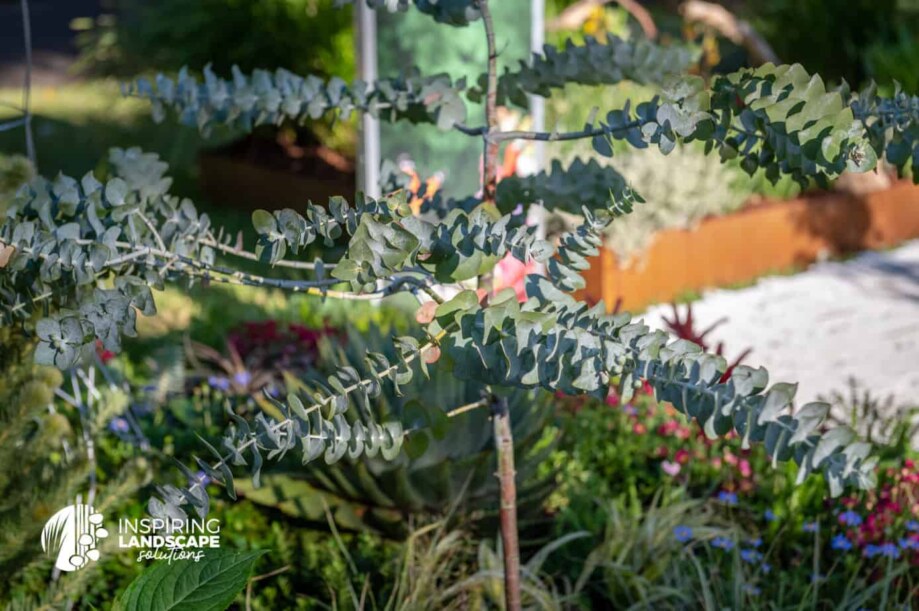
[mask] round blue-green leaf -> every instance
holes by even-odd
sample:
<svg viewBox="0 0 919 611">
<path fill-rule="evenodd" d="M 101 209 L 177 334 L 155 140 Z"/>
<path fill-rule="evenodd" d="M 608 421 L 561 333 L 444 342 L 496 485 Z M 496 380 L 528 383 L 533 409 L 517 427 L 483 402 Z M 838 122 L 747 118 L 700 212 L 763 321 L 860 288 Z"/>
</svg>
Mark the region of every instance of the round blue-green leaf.
<svg viewBox="0 0 919 611">
<path fill-rule="evenodd" d="M 252 212 L 252 223 L 257 232 L 261 235 L 266 235 L 275 232 L 277 229 L 277 224 L 274 216 L 266 210 L 259 209 Z"/>
</svg>

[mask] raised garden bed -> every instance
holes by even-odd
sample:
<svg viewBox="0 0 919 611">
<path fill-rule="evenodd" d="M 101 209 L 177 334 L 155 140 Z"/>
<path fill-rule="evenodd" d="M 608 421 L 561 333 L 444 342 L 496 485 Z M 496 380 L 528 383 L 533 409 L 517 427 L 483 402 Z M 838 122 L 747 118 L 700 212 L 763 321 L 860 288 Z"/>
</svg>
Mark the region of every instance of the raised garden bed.
<svg viewBox="0 0 919 611">
<path fill-rule="evenodd" d="M 587 282 L 583 295 L 589 302 L 604 301 L 610 309 L 621 300 L 621 308 L 635 310 L 653 303 L 670 301 L 684 293 L 750 281 L 760 276 L 810 264 L 822 257 L 894 246 L 902 241 L 919 237 L 919 187 L 902 180 L 889 189 L 859 196 L 836 192 L 820 193 L 785 201 L 771 201 L 753 205 L 733 214 L 706 219 L 694 230 L 667 230 L 659 233 L 645 254 L 622 268 L 611 251 L 603 249 L 585 274 Z"/>
</svg>

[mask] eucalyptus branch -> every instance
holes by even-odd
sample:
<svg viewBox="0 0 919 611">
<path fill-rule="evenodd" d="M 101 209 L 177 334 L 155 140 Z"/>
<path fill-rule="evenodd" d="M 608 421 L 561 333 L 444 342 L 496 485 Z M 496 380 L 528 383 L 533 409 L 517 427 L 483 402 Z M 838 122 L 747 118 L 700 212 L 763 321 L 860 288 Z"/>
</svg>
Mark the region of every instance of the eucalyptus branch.
<svg viewBox="0 0 919 611">
<path fill-rule="evenodd" d="M 644 123 L 638 119 L 621 126 L 603 126 L 596 128 L 586 128 L 580 131 L 566 132 L 509 131 L 496 132 L 489 137 L 499 142 L 515 140 L 550 141 L 566 141 L 583 139 L 620 133 L 640 126 Z"/>
<path fill-rule="evenodd" d="M 428 342 L 420 347 L 418 351 L 407 355 L 403 361 L 380 371 L 375 372 L 372 377 L 343 388 L 336 394 L 331 395 L 304 408 L 297 416 L 303 418 L 314 412 L 330 406 L 339 398 L 346 398 L 356 391 L 369 388 L 379 383 L 379 380 L 388 378 L 398 371 L 401 367 L 409 365 L 415 360 L 437 346 L 452 328 L 452 327 L 443 330 Z M 211 471 L 220 471 L 229 464 L 233 457 L 254 446 L 258 441 L 258 436 L 251 436 L 240 445 L 235 447 L 231 455 L 222 457 L 218 462 L 211 465 Z M 292 427 L 295 421 L 292 416 L 276 421 L 270 425 L 269 429 L 271 433 L 277 434 Z M 197 489 L 203 489 L 203 484 L 199 478 L 186 491 L 193 496 Z"/>
</svg>

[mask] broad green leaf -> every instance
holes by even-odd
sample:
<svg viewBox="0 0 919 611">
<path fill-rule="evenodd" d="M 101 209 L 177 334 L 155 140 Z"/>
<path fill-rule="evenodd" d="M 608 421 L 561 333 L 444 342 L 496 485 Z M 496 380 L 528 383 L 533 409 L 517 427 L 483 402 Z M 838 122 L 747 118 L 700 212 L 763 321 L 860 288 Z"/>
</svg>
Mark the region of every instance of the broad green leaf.
<svg viewBox="0 0 919 611">
<path fill-rule="evenodd" d="M 201 561 L 181 560 L 170 563 L 160 561 L 150 566 L 134 580 L 116 602 L 116 609 L 126 611 L 222 611 L 228 608 L 240 591 L 245 587 L 257 559 L 266 552 L 260 550 L 236 553 L 227 550 L 211 549 L 206 551 Z"/>
</svg>

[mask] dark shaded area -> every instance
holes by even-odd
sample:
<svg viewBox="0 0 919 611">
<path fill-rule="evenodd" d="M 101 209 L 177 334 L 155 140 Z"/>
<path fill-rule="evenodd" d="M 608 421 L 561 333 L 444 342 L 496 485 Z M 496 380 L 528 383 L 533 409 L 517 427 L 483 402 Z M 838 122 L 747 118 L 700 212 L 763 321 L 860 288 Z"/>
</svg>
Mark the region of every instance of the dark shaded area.
<svg viewBox="0 0 919 611">
<path fill-rule="evenodd" d="M 203 151 L 199 157 L 202 190 L 207 199 L 243 209 L 297 207 L 310 200 L 322 204 L 330 197 L 340 195 L 350 199 L 355 191 L 356 185 L 354 160 L 322 144 L 316 136 L 306 129 L 277 129 L 271 128 L 245 136 L 221 148 Z"/>
<path fill-rule="evenodd" d="M 94 17 L 102 12 L 102 0 L 29 0 L 31 18 L 34 61 L 33 82 L 37 84 L 53 84 L 67 80 L 69 68 L 75 60 L 78 52 L 70 26 L 71 21 L 78 17 Z M 0 86 L 17 86 L 23 82 L 24 44 L 22 26 L 22 17 L 19 0 L 0 0 Z"/>
</svg>

